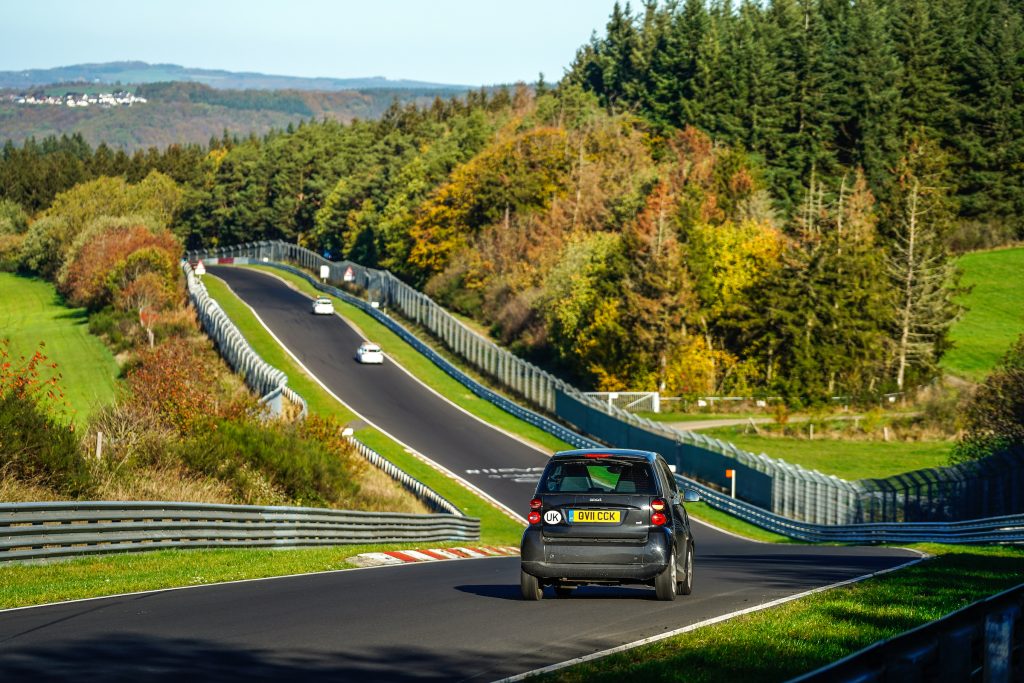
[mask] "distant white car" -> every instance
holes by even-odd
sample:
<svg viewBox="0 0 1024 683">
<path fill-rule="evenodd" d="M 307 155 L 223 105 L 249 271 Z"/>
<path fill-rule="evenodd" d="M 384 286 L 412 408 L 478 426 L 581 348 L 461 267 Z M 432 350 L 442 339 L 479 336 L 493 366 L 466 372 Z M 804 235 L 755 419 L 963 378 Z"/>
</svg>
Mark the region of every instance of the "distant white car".
<svg viewBox="0 0 1024 683">
<path fill-rule="evenodd" d="M 384 361 L 384 355 L 379 345 L 369 342 L 363 342 L 356 351 L 356 360 L 363 364 L 382 364 Z"/>
<path fill-rule="evenodd" d="M 312 313 L 316 314 L 333 315 L 335 311 L 331 299 L 324 297 L 318 297 L 313 301 L 312 308 Z"/>
</svg>

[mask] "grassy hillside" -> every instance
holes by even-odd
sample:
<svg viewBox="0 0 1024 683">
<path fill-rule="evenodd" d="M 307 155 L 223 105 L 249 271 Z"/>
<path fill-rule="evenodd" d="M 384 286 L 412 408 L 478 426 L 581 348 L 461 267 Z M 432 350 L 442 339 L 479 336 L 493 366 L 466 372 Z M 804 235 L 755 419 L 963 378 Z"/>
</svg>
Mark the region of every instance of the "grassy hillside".
<svg viewBox="0 0 1024 683">
<path fill-rule="evenodd" d="M 80 424 L 97 407 L 112 401 L 119 369 L 111 353 L 100 340 L 88 333 L 85 309 L 72 309 L 61 305 L 53 285 L 41 280 L 26 278 L 0 272 L 0 337 L 9 338 L 12 357 L 32 355 L 41 341 L 45 343 L 44 353 L 59 366 L 57 370 L 62 374 L 61 384 L 71 409 L 67 415 Z"/>
<path fill-rule="evenodd" d="M 955 345 L 944 357 L 942 365 L 949 373 L 974 381 L 981 381 L 995 365 L 1011 344 L 1024 330 L 1024 247 L 992 251 L 968 253 L 959 259 L 959 265 L 963 271 L 963 284 L 973 289 L 959 300 L 968 310 L 953 328 L 950 336 Z"/>
<path fill-rule="evenodd" d="M 881 478 L 919 469 L 947 466 L 952 443 L 944 441 L 878 441 L 856 440 L 775 438 L 744 433 L 744 427 L 724 427 L 700 431 L 704 434 L 732 443 L 738 447 L 756 453 L 761 453 L 844 479 Z"/>
</svg>

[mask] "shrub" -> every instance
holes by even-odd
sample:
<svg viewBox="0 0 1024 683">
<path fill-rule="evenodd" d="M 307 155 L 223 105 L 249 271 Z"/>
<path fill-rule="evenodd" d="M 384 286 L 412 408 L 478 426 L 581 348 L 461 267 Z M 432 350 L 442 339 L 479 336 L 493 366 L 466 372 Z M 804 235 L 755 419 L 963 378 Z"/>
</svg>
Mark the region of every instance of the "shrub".
<svg viewBox="0 0 1024 683">
<path fill-rule="evenodd" d="M 221 363 L 208 348 L 186 339 L 170 339 L 156 348 L 141 352 L 135 365 L 126 372 L 130 395 L 140 409 L 154 415 L 164 424 L 183 434 L 209 424 L 218 416 L 241 411 L 233 397 L 226 394 L 218 382 L 218 377 L 223 374 Z"/>
<path fill-rule="evenodd" d="M 1021 335 L 1007 352 L 1001 361 L 968 402 L 965 412 L 965 434 L 958 442 L 951 455 L 951 461 L 958 462 L 982 458 L 995 453 L 1005 451 L 1024 453 L 1024 335 Z"/>
<path fill-rule="evenodd" d="M 295 504 L 317 506 L 337 504 L 358 494 L 359 486 L 347 470 L 342 456 L 333 445 L 304 433 L 304 427 L 274 422 L 264 423 L 254 419 L 218 420 L 210 431 L 187 438 L 180 447 L 180 458 L 189 468 L 228 482 L 245 502 L 258 502 L 267 495 L 266 487 L 279 492 Z"/>
<path fill-rule="evenodd" d="M 90 334 L 103 338 L 106 343 L 116 353 L 133 348 L 141 336 L 141 331 L 136 322 L 136 317 L 133 312 L 120 311 L 109 307 L 89 315 L 88 322 Z"/>
<path fill-rule="evenodd" d="M 30 359 L 21 358 L 16 362 L 10 359 L 7 341 L 0 342 L 0 472 L 6 478 L 13 478 L 29 484 L 41 485 L 65 495 L 74 496 L 86 495 L 91 489 L 88 467 L 79 450 L 79 441 L 72 425 L 62 424 L 53 417 L 49 409 L 62 398 L 58 383 L 59 375 L 46 380 L 40 380 L 39 370 L 47 361 L 40 348 Z"/>
</svg>

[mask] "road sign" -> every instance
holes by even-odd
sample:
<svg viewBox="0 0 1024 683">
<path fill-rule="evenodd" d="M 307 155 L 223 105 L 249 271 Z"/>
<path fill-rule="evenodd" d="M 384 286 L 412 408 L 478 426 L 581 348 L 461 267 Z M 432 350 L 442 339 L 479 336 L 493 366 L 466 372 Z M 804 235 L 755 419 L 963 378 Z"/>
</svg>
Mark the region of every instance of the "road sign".
<svg viewBox="0 0 1024 683">
<path fill-rule="evenodd" d="M 205 266 L 200 259 L 194 269 L 194 273 L 199 276 L 204 275 L 206 272 Z"/>
<path fill-rule="evenodd" d="M 345 282 L 351 282 L 355 279 L 353 270 L 351 266 L 349 266 L 344 273 L 343 278 Z"/>
<path fill-rule="evenodd" d="M 736 473 L 734 469 L 726 469 L 726 478 L 731 479 L 731 497 L 734 498 L 736 497 Z"/>
<path fill-rule="evenodd" d="M 322 281 L 326 281 L 330 274 L 330 267 L 326 265 L 320 265 L 320 277 Z"/>
</svg>

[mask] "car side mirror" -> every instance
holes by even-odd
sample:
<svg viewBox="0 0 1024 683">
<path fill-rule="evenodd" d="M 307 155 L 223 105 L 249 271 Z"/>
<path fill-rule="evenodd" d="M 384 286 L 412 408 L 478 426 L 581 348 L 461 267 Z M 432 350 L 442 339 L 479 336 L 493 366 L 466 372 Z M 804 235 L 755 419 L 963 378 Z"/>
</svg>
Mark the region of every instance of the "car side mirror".
<svg viewBox="0 0 1024 683">
<path fill-rule="evenodd" d="M 700 501 L 700 496 L 698 492 L 689 488 L 684 491 L 684 502 L 689 503 L 694 503 Z"/>
</svg>

